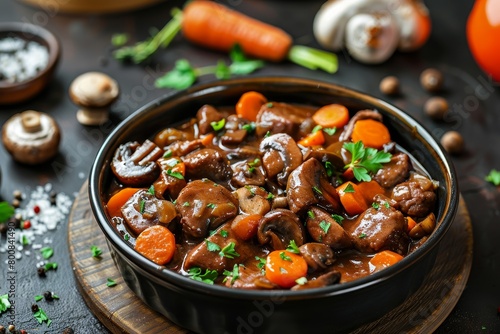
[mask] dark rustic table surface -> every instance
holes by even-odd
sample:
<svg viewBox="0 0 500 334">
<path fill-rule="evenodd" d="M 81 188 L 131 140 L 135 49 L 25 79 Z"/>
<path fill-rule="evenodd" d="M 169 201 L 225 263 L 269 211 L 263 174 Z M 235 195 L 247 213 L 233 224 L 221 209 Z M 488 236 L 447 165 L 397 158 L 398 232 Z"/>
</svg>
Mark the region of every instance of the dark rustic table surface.
<svg viewBox="0 0 500 334">
<path fill-rule="evenodd" d="M 344 53 L 339 53 L 339 71 L 335 74 L 311 71 L 288 63 L 267 65 L 253 75 L 288 75 L 322 80 L 347 86 L 385 99 L 406 111 L 427 127 L 437 139 L 446 130 L 457 130 L 465 137 L 466 153 L 452 158 L 458 174 L 461 192 L 469 209 L 473 227 L 474 247 L 472 270 L 466 287 L 456 307 L 438 329 L 437 333 L 500 333 L 500 248 L 497 243 L 500 238 L 500 190 L 483 180 L 492 168 L 500 169 L 500 90 L 476 65 L 469 51 L 465 35 L 466 19 L 473 5 L 473 0 L 459 0 L 452 2 L 436 0 L 427 2 L 433 23 L 432 33 L 426 45 L 417 52 L 409 54 L 396 53 L 386 64 L 372 66 L 360 64 Z M 178 36 L 168 49 L 158 52 L 147 65 L 124 65 L 111 58 L 111 36 L 116 33 L 127 33 L 132 41 L 145 39 L 152 27 L 160 28 L 168 21 L 172 7 L 182 5 L 181 1 L 167 1 L 155 6 L 131 12 L 108 15 L 71 15 L 60 12 L 57 1 L 46 1 L 52 5 L 44 9 L 31 7 L 12 0 L 1 0 L 0 5 L 0 22 L 14 21 L 29 22 L 43 26 L 53 32 L 62 43 L 62 57 L 54 77 L 46 89 L 34 99 L 18 105 L 0 107 L 0 125 L 14 114 L 29 109 L 43 111 L 53 116 L 62 127 L 62 141 L 59 154 L 53 161 L 38 167 L 24 166 L 14 162 L 4 149 L 0 147 L 0 162 L 2 177 L 0 196 L 2 200 L 11 201 L 16 188 L 27 194 L 39 185 L 52 184 L 54 189 L 73 198 L 87 178 L 95 155 L 103 140 L 111 132 L 111 127 L 84 127 L 77 122 L 75 114 L 76 108 L 69 99 L 68 88 L 73 79 L 84 72 L 96 70 L 108 73 L 120 83 L 121 95 L 111 110 L 114 125 L 145 104 L 171 91 L 153 88 L 153 80 L 172 67 L 176 59 L 186 58 L 195 66 L 211 65 L 228 56 L 193 46 Z M 60 265 L 44 279 L 37 277 L 35 251 L 16 260 L 15 324 L 18 329 L 25 329 L 30 333 L 60 333 L 65 327 L 71 327 L 78 333 L 107 333 L 106 329 L 93 315 L 79 294 L 68 255 L 67 225 L 64 221 L 56 230 L 46 234 L 55 252 L 52 259 Z M 224 2 L 241 11 L 281 27 L 292 35 L 297 44 L 317 46 L 312 33 L 313 18 L 323 1 L 280 1 L 276 0 L 228 1 Z M 423 114 L 422 105 L 431 96 L 421 88 L 418 79 L 421 72 L 428 67 L 439 68 L 445 75 L 445 87 L 441 95 L 449 100 L 452 116 L 445 122 L 436 123 Z M 44 309 L 52 320 L 51 326 L 39 325 L 32 315 L 31 306 L 34 296 L 46 290 L 54 291 L 61 297 L 57 302 L 44 304 Z M 386 98 L 377 90 L 380 79 L 387 75 L 396 75 L 401 79 L 402 95 L 396 98 Z M 5 253 L 0 253 L 0 294 L 7 294 L 8 286 Z M 8 325 L 9 319 L 5 312 L 0 318 L 0 325 Z M 198 80 L 204 83 L 215 79 L 210 75 Z M 0 245 L 6 243 L 3 235 Z"/>
</svg>

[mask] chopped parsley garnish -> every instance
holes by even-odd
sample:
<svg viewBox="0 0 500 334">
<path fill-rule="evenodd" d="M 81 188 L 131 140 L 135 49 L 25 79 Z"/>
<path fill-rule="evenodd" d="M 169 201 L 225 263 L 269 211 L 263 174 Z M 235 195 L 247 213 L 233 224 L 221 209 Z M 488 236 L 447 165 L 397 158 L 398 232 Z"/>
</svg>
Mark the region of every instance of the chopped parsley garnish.
<svg viewBox="0 0 500 334">
<path fill-rule="evenodd" d="M 124 240 L 127 241 L 130 239 L 130 236 L 127 232 L 124 236 Z"/>
<path fill-rule="evenodd" d="M 380 206 L 379 203 L 375 202 L 373 202 L 372 205 L 373 208 L 377 210 L 381 207 Z"/>
<path fill-rule="evenodd" d="M 355 191 L 355 190 L 352 184 L 350 183 L 349 182 L 345 188 L 344 188 L 343 192 L 346 193 L 354 193 Z"/>
<path fill-rule="evenodd" d="M 273 107 L 273 103 L 270 102 L 265 105 L 269 108 L 272 108 Z"/>
<path fill-rule="evenodd" d="M 98 246 L 92 245 L 91 248 L 92 256 L 96 258 L 101 256 L 102 255 L 102 251 Z"/>
<path fill-rule="evenodd" d="M 306 277 L 301 277 L 296 280 L 295 281 L 296 283 L 300 285 L 304 285 L 308 281 Z"/>
<path fill-rule="evenodd" d="M 107 283 L 105 284 L 109 287 L 113 287 L 117 285 L 116 281 L 110 278 L 107 278 Z"/>
<path fill-rule="evenodd" d="M 322 191 L 318 188 L 320 187 L 314 186 L 311 188 L 317 193 L 321 195 L 322 195 Z"/>
<path fill-rule="evenodd" d="M 118 34 L 113 34 L 111 38 L 111 44 L 116 47 L 120 47 L 126 44 L 128 40 L 128 35 L 124 33 L 116 33 Z"/>
<path fill-rule="evenodd" d="M 217 270 L 213 270 L 205 269 L 205 272 L 203 273 L 201 268 L 197 267 L 192 267 L 194 268 L 190 268 L 188 272 L 188 276 L 192 279 L 198 281 L 208 284 L 213 285 L 218 276 Z"/>
<path fill-rule="evenodd" d="M 0 202 L 0 223 L 2 223 L 6 221 L 14 214 L 15 210 L 13 206 L 12 206 L 7 202 Z"/>
<path fill-rule="evenodd" d="M 500 171 L 495 170 L 497 169 L 492 169 L 489 173 L 485 178 L 486 181 L 491 183 L 496 186 L 499 186 L 500 184 Z"/>
<path fill-rule="evenodd" d="M 390 206 L 389 202 L 384 202 L 384 204 L 385 208 L 389 209 L 390 207 Z"/>
<path fill-rule="evenodd" d="M 317 125 L 312 129 L 311 133 L 313 134 L 321 130 L 322 130 L 322 126 L 321 125 Z"/>
<path fill-rule="evenodd" d="M 44 259 L 48 259 L 53 256 L 54 252 L 52 248 L 48 247 L 44 247 L 40 249 L 41 254 Z"/>
<path fill-rule="evenodd" d="M 313 211 L 312 210 L 308 210 L 310 211 L 307 211 L 307 214 L 309 218 L 314 219 L 315 217 L 315 215 Z"/>
<path fill-rule="evenodd" d="M 328 177 L 331 177 L 332 176 L 334 171 L 333 164 L 331 162 L 327 161 L 324 164 L 326 172 Z"/>
<path fill-rule="evenodd" d="M 266 138 L 270 136 L 271 134 L 270 130 L 269 132 L 268 130 L 264 136 L 264 138 Z"/>
<path fill-rule="evenodd" d="M 255 256 L 255 258 L 258 262 L 257 266 L 259 269 L 263 269 L 264 268 L 266 264 L 266 259 L 264 258 L 260 258 L 262 257 Z"/>
<path fill-rule="evenodd" d="M 239 274 L 239 266 L 241 265 L 235 264 L 234 263 L 233 269 L 232 271 L 224 270 L 223 275 L 226 276 L 223 281 L 224 282 L 228 281 L 226 280 L 230 278 L 231 278 L 231 284 L 235 284 L 233 283 L 240 277 Z"/>
<path fill-rule="evenodd" d="M 58 268 L 58 264 L 55 262 L 49 262 L 45 264 L 44 269 L 47 271 L 52 270 L 56 270 Z"/>
<path fill-rule="evenodd" d="M 224 230 L 221 230 L 220 233 L 221 236 L 225 238 L 229 237 L 228 236 L 228 231 Z"/>
<path fill-rule="evenodd" d="M 242 129 L 248 132 L 249 133 L 250 133 L 254 132 L 256 128 L 256 124 L 254 122 L 250 122 L 252 123 L 244 124 L 242 127 Z"/>
<path fill-rule="evenodd" d="M 291 240 L 286 250 L 292 253 L 299 254 L 300 252 L 299 248 L 296 243 L 295 240 Z"/>
<path fill-rule="evenodd" d="M 248 163 L 249 167 L 249 172 L 252 173 L 255 171 L 255 167 L 259 166 L 260 160 L 261 159 L 257 158 L 255 159 L 251 162 Z"/>
<path fill-rule="evenodd" d="M 180 163 L 180 161 L 174 158 L 172 159 L 168 159 L 170 160 L 166 161 L 166 165 L 171 166 L 169 167 L 173 167 Z"/>
<path fill-rule="evenodd" d="M 8 298 L 8 294 L 3 294 L 5 295 L 0 295 L 0 314 L 1 314 L 7 310 L 11 307 L 11 304 Z"/>
<path fill-rule="evenodd" d="M 351 162 L 343 168 L 347 169 L 351 168 L 355 178 L 359 181 L 371 181 L 371 177 L 369 173 L 375 173 L 382 167 L 382 163 L 387 163 L 391 160 L 392 154 L 372 148 L 365 148 L 363 142 L 359 141 L 355 143 L 349 142 L 343 143 L 343 148 L 351 153 Z"/>
<path fill-rule="evenodd" d="M 49 327 L 52 322 L 48 317 L 42 308 L 38 307 L 38 309 L 33 315 L 40 325 L 41 324 L 44 322 L 48 325 L 46 326 Z"/>
<path fill-rule="evenodd" d="M 218 121 L 214 121 L 210 123 L 214 131 L 219 131 L 223 129 L 226 123 L 226 121 L 224 117 L 223 119 L 222 119 Z"/>
<path fill-rule="evenodd" d="M 319 227 L 323 230 L 325 234 L 327 234 L 329 229 L 331 225 L 332 224 L 323 220 L 319 223 Z"/>
<path fill-rule="evenodd" d="M 255 188 L 252 187 L 248 185 L 243 186 L 251 193 L 251 196 L 255 196 L 256 195 Z"/>
<path fill-rule="evenodd" d="M 267 200 L 271 200 L 274 199 L 275 195 L 274 197 L 274 194 L 270 193 L 269 192 L 266 198 Z"/>
<path fill-rule="evenodd" d="M 234 257 L 239 257 L 240 255 L 239 253 L 235 251 L 235 243 L 233 242 L 231 242 L 225 246 L 219 253 L 220 256 L 226 257 L 230 259 L 234 259 Z"/>
<path fill-rule="evenodd" d="M 331 128 L 323 128 L 323 131 L 329 135 L 332 136 L 336 133 L 337 129 L 338 128 L 335 127 Z"/>
<path fill-rule="evenodd" d="M 205 241 L 207 245 L 207 250 L 211 252 L 216 252 L 221 250 L 220 246 L 213 242 L 207 239 L 205 239 Z"/>
<path fill-rule="evenodd" d="M 285 261 L 289 261 L 292 262 L 292 261 L 291 257 L 287 255 L 284 251 L 283 251 L 279 253 L 280 258 Z"/>
<path fill-rule="evenodd" d="M 212 203 L 209 203 L 205 206 L 208 208 L 214 209 L 216 206 L 216 205 Z"/>
<path fill-rule="evenodd" d="M 173 154 L 174 153 L 170 150 L 168 150 L 164 153 L 163 158 L 168 158 L 172 156 Z"/>
<path fill-rule="evenodd" d="M 34 298 L 35 302 L 39 302 L 39 301 L 43 300 L 44 296 L 42 295 L 36 295 Z"/>
<path fill-rule="evenodd" d="M 21 237 L 21 243 L 24 247 L 25 246 L 30 244 L 29 240 L 27 236 L 23 234 Z"/>
<path fill-rule="evenodd" d="M 364 233 L 360 233 L 358 237 L 361 239 L 365 238 L 367 235 Z"/>
<path fill-rule="evenodd" d="M 145 199 L 141 199 L 140 203 L 139 204 L 139 212 L 142 214 L 144 214 L 145 210 L 146 201 Z"/>
<path fill-rule="evenodd" d="M 154 196 L 155 194 L 155 190 L 154 185 L 152 185 L 148 188 L 148 192 L 149 194 Z"/>
<path fill-rule="evenodd" d="M 345 218 L 337 214 L 332 214 L 331 216 L 338 224 L 342 226 L 342 224 L 344 219 Z"/>
<path fill-rule="evenodd" d="M 184 176 L 179 172 L 171 170 L 173 169 L 169 169 L 166 171 L 167 175 L 168 175 L 178 179 L 184 179 Z"/>
<path fill-rule="evenodd" d="M 189 207 L 190 205 L 190 203 L 186 201 L 186 202 L 183 203 L 183 207 Z"/>
</svg>

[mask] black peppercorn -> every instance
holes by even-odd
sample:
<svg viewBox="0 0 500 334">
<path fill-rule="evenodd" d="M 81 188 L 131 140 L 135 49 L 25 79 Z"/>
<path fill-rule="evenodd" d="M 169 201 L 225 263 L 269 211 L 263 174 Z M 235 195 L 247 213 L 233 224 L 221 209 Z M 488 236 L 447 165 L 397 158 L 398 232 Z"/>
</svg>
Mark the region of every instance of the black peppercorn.
<svg viewBox="0 0 500 334">
<path fill-rule="evenodd" d="M 39 308 L 37 304 L 32 304 L 31 309 L 33 313 L 35 313 L 39 311 Z"/>
<path fill-rule="evenodd" d="M 37 273 L 39 277 L 46 277 L 46 271 L 44 267 L 38 267 L 37 269 Z"/>
<path fill-rule="evenodd" d="M 53 299 L 53 293 L 50 291 L 45 291 L 47 292 L 43 292 L 45 293 L 43 294 L 46 301 L 53 301 L 54 297 Z"/>
</svg>

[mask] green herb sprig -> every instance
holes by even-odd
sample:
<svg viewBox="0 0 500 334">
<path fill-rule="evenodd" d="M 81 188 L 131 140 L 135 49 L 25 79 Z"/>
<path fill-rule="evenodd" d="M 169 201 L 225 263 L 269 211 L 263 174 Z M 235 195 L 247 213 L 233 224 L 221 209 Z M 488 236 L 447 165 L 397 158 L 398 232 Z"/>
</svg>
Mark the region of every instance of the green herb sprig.
<svg viewBox="0 0 500 334">
<path fill-rule="evenodd" d="M 347 169 L 351 168 L 355 178 L 359 181 L 371 181 L 370 173 L 376 173 L 379 169 L 383 167 L 382 163 L 388 163 L 391 159 L 392 155 L 387 152 L 377 150 L 373 148 L 365 148 L 364 144 L 360 141 L 354 143 L 350 142 L 344 143 L 343 148 L 351 153 L 351 162 L 343 168 Z"/>
<path fill-rule="evenodd" d="M 213 285 L 218 276 L 217 270 L 213 270 L 205 269 L 205 272 L 202 272 L 202 269 L 198 267 L 192 267 L 194 268 L 190 268 L 188 272 L 188 276 L 192 279 L 198 281 L 208 284 Z"/>
</svg>

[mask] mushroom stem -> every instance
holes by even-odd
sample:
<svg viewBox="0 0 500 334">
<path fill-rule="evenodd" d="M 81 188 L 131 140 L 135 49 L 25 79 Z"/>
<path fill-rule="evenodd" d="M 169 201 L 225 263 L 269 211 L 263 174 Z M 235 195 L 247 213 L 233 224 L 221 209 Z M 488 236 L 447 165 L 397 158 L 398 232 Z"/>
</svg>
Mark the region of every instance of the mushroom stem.
<svg viewBox="0 0 500 334">
<path fill-rule="evenodd" d="M 41 126 L 40 116 L 38 112 L 31 110 L 29 110 L 22 113 L 21 114 L 21 123 L 23 128 L 25 132 L 30 133 L 35 133 L 41 131 L 42 127 Z"/>
</svg>

